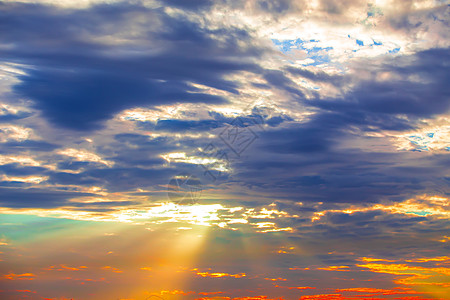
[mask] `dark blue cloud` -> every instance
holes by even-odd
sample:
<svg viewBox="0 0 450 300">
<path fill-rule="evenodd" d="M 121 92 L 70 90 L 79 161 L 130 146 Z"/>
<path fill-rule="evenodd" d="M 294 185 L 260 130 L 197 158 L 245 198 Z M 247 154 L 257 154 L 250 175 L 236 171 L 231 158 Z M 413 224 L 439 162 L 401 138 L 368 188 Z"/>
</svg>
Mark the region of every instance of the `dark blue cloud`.
<svg viewBox="0 0 450 300">
<path fill-rule="evenodd" d="M 21 165 L 15 163 L 11 163 L 11 164 L 0 165 L 0 174 L 2 174 L 14 176 L 22 176 L 35 175 L 45 173 L 46 169 L 42 167 L 28 166 L 19 166 Z"/>
<path fill-rule="evenodd" d="M 15 114 L 12 114 L 7 112 L 4 114 L 0 115 L 0 122 L 9 122 L 26 118 L 32 115 L 31 113 L 27 112 L 19 112 Z M 1 109 L 0 109 L 1 112 L 3 110 Z"/>
<path fill-rule="evenodd" d="M 292 8 L 292 1 L 290 0 L 266 0 L 262 1 L 258 1 L 257 3 L 260 9 L 266 12 L 274 13 L 279 14 L 284 13 L 288 11 Z"/>
<path fill-rule="evenodd" d="M 421 117 L 432 117 L 446 112 L 449 103 L 448 87 L 443 84 L 448 76 L 448 68 L 445 68 L 447 50 L 438 49 L 417 54 L 415 59 L 413 64 L 404 64 L 400 67 L 386 66 L 386 69 L 392 69 L 399 73 L 404 72 L 406 76 L 421 74 L 424 83 L 402 80 L 385 82 L 386 88 L 380 89 L 378 83 L 365 82 L 348 93 L 344 98 L 332 99 L 315 99 L 304 102 L 315 109 L 315 114 L 302 123 L 291 123 L 260 133 L 260 139 L 249 149 L 245 159 L 232 163 L 237 173 L 232 177 L 246 187 L 270 192 L 278 197 L 282 196 L 301 201 L 336 203 L 342 202 L 357 203 L 378 202 L 384 199 L 400 201 L 421 193 L 443 194 L 450 188 L 450 184 L 443 180 L 448 159 L 443 155 L 425 156 L 418 160 L 410 157 L 408 152 L 390 152 L 380 153 L 375 149 L 358 149 L 356 144 L 352 144 L 352 139 L 359 139 L 362 145 L 370 144 L 375 138 L 361 136 L 361 132 L 376 132 L 382 130 L 401 131 L 418 127 Z M 384 96 L 386 91 L 389 95 L 394 90 L 399 93 L 401 99 Z M 362 86 L 371 86 L 371 92 L 364 96 Z M 413 102 L 411 106 L 406 105 L 402 97 L 414 97 L 408 100 Z M 385 105 L 375 106 L 377 101 Z M 407 91 L 410 86 L 414 93 Z M 345 146 L 348 141 L 351 146 Z"/>
<path fill-rule="evenodd" d="M 326 152 L 333 153 L 333 147 L 340 141 L 351 136 L 350 130 L 356 128 L 364 132 L 386 130 L 401 131 L 413 129 L 419 124 L 421 117 L 431 117 L 448 112 L 450 105 L 450 88 L 447 83 L 450 79 L 450 70 L 446 67 L 450 62 L 450 54 L 449 49 L 433 49 L 408 57 L 394 60 L 392 64 L 386 62 L 379 72 L 391 72 L 400 76 L 404 79 L 381 81 L 372 80 L 358 83 L 355 88 L 346 93 L 342 98 L 315 98 L 301 101 L 315 110 L 315 114 L 307 121 L 301 124 L 293 125 L 262 134 L 262 140 L 271 141 L 263 146 L 268 150 L 277 153 L 306 154 L 316 156 Z M 270 73 L 266 78 L 270 83 L 291 93 L 295 91 L 292 81 L 279 71 Z M 300 69 L 288 68 L 289 72 L 316 81 L 335 83 L 343 79 L 339 77 L 316 74 Z M 421 80 L 406 79 L 415 77 Z M 330 162 L 335 156 L 329 156 Z"/>
<path fill-rule="evenodd" d="M 264 76 L 264 77 L 269 85 L 270 84 L 272 87 L 284 90 L 291 94 L 296 100 L 301 100 L 305 99 L 305 95 L 304 94 L 298 86 L 281 71 L 277 70 L 266 70 Z"/>
<path fill-rule="evenodd" d="M 342 75 L 330 75 L 322 71 L 314 71 L 316 72 L 311 71 L 306 68 L 297 68 L 289 66 L 287 68 L 286 66 L 286 71 L 294 75 L 297 75 L 315 82 L 324 82 L 332 84 L 339 87 L 343 85 L 344 84 L 348 83 L 349 79 Z"/>
<path fill-rule="evenodd" d="M 163 137 L 151 138 L 144 135 L 123 133 L 115 135 L 115 141 L 105 147 L 100 147 L 99 150 L 107 156 L 108 160 L 114 161 L 118 165 L 122 167 L 145 166 L 154 166 L 162 165 L 165 161 L 158 156 L 163 153 L 172 152 L 180 149 L 180 147 L 175 144 L 179 143 L 188 148 L 193 146 L 192 141 L 188 139 L 180 141 L 169 137 Z M 109 154 L 111 145 L 114 149 L 114 153 Z"/>
<path fill-rule="evenodd" d="M 395 79 L 382 81 L 372 80 L 361 82 L 341 99 L 315 99 L 307 103 L 322 109 L 348 118 L 348 123 L 358 123 L 376 127 L 381 129 L 402 130 L 409 128 L 407 122 L 413 126 L 416 119 L 420 117 L 431 117 L 448 112 L 450 108 L 450 88 L 448 84 L 450 77 L 450 71 L 447 66 L 450 62 L 450 49 L 431 49 L 411 56 L 388 60 L 378 72 L 390 72 L 394 76 L 398 76 L 402 79 Z M 400 115 L 408 115 L 411 119 L 405 120 Z"/>
<path fill-rule="evenodd" d="M 168 132 L 177 132 L 181 133 L 190 132 L 198 132 L 211 131 L 229 125 L 241 127 L 258 126 L 262 126 L 266 124 L 272 127 L 276 127 L 285 122 L 292 121 L 292 118 L 284 114 L 277 111 L 271 112 L 267 107 L 261 106 L 256 106 L 252 108 L 251 113 L 232 117 L 228 117 L 221 113 L 213 111 L 209 111 L 209 116 L 214 119 L 193 120 L 183 119 L 163 119 L 155 122 L 147 121 L 137 121 L 136 123 L 139 128 L 146 130 Z"/>
<path fill-rule="evenodd" d="M 49 121 L 59 126 L 77 130 L 91 130 L 99 127 L 116 113 L 127 108 L 184 102 L 223 103 L 227 101 L 224 97 L 207 94 L 190 84 L 196 83 L 212 87 L 236 94 L 239 84 L 225 79 L 224 75 L 243 70 L 254 71 L 260 68 L 248 61 L 248 57 L 258 57 L 262 52 L 249 43 L 251 37 L 246 31 L 230 28 L 210 30 L 182 17 L 172 17 L 158 9 L 152 10 L 143 6 L 120 3 L 112 5 L 101 5 L 85 10 L 64 10 L 38 5 L 16 4 L 1 4 L 0 9 L 0 28 L 7 34 L 2 35 L 2 41 L 12 45 L 11 50 L 1 50 L 3 60 L 24 63 L 31 66 L 14 89 L 18 95 L 34 100 L 35 105 Z M 112 47 L 96 42 L 95 38 L 114 34 L 126 35 L 132 42 Z M 128 18 L 130 14 L 146 16 L 149 22 L 139 25 L 140 37 L 130 36 L 127 28 L 133 20 Z M 85 39 L 85 34 L 92 35 L 92 39 Z M 238 42 L 243 42 L 248 46 L 239 46 Z"/>
<path fill-rule="evenodd" d="M 10 188 L 0 187 L 0 205 L 4 207 L 19 208 L 50 208 L 62 206 L 68 203 L 69 200 L 73 198 L 87 196 L 94 196 L 94 194 L 65 191 L 53 191 L 45 189 L 35 188 L 22 189 L 20 188 Z"/>
<path fill-rule="evenodd" d="M 56 71 L 30 71 L 27 75 L 21 78 L 22 82 L 14 88 L 23 95 L 35 99 L 37 108 L 43 111 L 45 117 L 59 125 L 78 130 L 88 130 L 96 127 L 116 113 L 133 105 L 152 105 L 175 102 L 206 102 L 219 103 L 225 101 L 221 97 L 199 93 L 188 93 L 191 89 L 185 84 L 173 82 L 163 83 L 151 80 L 129 76 L 113 75 L 103 72 L 77 72 L 71 73 Z M 153 98 L 153 101 L 147 100 Z"/>
<path fill-rule="evenodd" d="M 49 177 L 48 182 L 52 184 L 71 185 L 85 186 L 100 185 L 103 181 L 99 178 L 92 177 L 85 175 L 87 174 L 79 173 L 75 173 L 77 174 L 72 173 L 62 172 L 56 172 L 51 174 L 50 179 Z"/>
<path fill-rule="evenodd" d="M 0 153 L 4 153 L 6 154 L 16 152 L 25 152 L 30 151 L 45 152 L 54 150 L 60 147 L 60 145 L 55 144 L 44 141 L 28 140 L 24 141 L 11 141 L 3 143 L 0 143 L 1 147 L 0 149 Z"/>
<path fill-rule="evenodd" d="M 192 132 L 201 131 L 208 131 L 216 128 L 220 125 L 217 121 L 213 120 L 201 120 L 197 121 L 191 120 L 159 120 L 154 127 L 155 130 L 173 132 L 184 132 L 188 131 Z"/>
<path fill-rule="evenodd" d="M 162 0 L 162 3 L 168 4 L 171 6 L 173 6 L 185 9 L 196 10 L 204 8 L 208 8 L 214 4 L 214 0 Z"/>
<path fill-rule="evenodd" d="M 358 149 L 346 149 L 345 143 L 339 144 L 341 148 L 328 144 L 328 148 L 321 151 L 314 151 L 306 152 L 298 146 L 292 147 L 291 143 L 282 142 L 283 138 L 281 129 L 277 140 L 273 134 L 270 141 L 264 134 L 241 161 L 233 161 L 232 167 L 236 170 L 231 179 L 246 188 L 257 191 L 271 193 L 272 197 L 288 199 L 301 202 L 350 203 L 358 204 L 365 203 L 376 203 L 384 200 L 401 201 L 422 193 L 443 194 L 450 189 L 450 184 L 443 180 L 446 170 L 447 159 L 437 156 L 417 161 L 417 157 L 410 157 L 408 152 L 390 153 L 378 153 L 374 151 L 362 151 Z M 406 168 L 401 165 L 410 166 L 414 164 L 417 166 Z M 260 151 L 266 148 L 269 152 Z"/>
</svg>

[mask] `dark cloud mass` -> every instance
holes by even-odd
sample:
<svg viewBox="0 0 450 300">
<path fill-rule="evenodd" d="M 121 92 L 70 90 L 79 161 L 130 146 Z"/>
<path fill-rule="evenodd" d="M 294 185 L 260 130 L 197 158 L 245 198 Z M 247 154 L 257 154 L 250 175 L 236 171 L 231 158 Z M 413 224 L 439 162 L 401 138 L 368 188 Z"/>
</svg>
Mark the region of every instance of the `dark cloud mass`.
<svg viewBox="0 0 450 300">
<path fill-rule="evenodd" d="M 412 117 L 429 117 L 439 114 L 444 114 L 450 109 L 450 89 L 447 83 L 450 79 L 450 72 L 448 66 L 450 62 L 450 49 L 433 49 L 418 53 L 412 57 L 393 59 L 380 70 L 377 72 L 391 72 L 395 78 L 398 74 L 398 79 L 378 81 L 364 81 L 360 83 L 351 92 L 346 94 L 344 99 L 335 100 L 335 99 L 319 101 L 312 104 L 331 111 L 348 113 L 363 114 L 367 117 L 368 125 L 378 125 L 370 124 L 371 119 L 380 119 L 380 126 L 389 126 L 384 118 L 394 115 L 406 115 Z M 402 130 L 407 129 L 399 124 L 398 129 Z M 390 126 L 394 131 L 397 126 Z"/>
<path fill-rule="evenodd" d="M 84 131 L 99 128 L 104 121 L 125 108 L 187 102 L 223 103 L 227 101 L 224 97 L 204 93 L 190 83 L 198 83 L 232 93 L 237 93 L 237 83 L 226 80 L 222 76 L 242 70 L 254 71 L 258 68 L 248 58 L 259 56 L 260 51 L 247 44 L 251 38 L 247 32 L 233 28 L 210 30 L 184 18 L 172 17 L 157 9 L 153 10 L 144 7 L 120 4 L 110 5 L 100 5 L 88 10 L 69 11 L 62 14 L 54 8 L 39 5 L 11 4 L 2 4 L 0 27 L 4 33 L 3 42 L 12 42 L 12 50 L 2 50 L 2 55 L 6 60 L 33 65 L 26 74 L 20 77 L 21 81 L 14 89 L 18 95 L 34 100 L 36 108 L 42 111 L 44 116 L 53 123 L 67 128 Z M 140 36 L 134 37 L 127 32 L 127 21 L 129 16 L 149 18 L 144 24 L 137 24 Z M 100 40 L 114 34 L 122 35 L 128 42 L 109 49 Z M 135 53 L 126 54 L 130 47 L 135 49 Z M 238 42 L 244 42 L 247 46 L 238 46 Z"/>
<path fill-rule="evenodd" d="M 90 196 L 93 194 L 65 191 L 49 191 L 44 189 L 34 188 L 25 189 L 15 188 L 8 188 L 0 187 L 1 192 L 0 195 L 0 202 L 3 207 L 22 208 L 52 208 L 56 206 L 60 206 L 67 203 L 70 199 L 82 196 Z"/>
<path fill-rule="evenodd" d="M 214 0 L 163 0 L 163 2 L 172 6 L 177 7 L 184 9 L 196 10 L 200 9 L 207 8 L 214 4 Z"/>
<path fill-rule="evenodd" d="M 450 62 L 449 49 L 432 49 L 407 57 L 388 59 L 388 63 L 376 67 L 368 60 L 366 67 L 375 69 L 375 74 L 389 71 L 396 80 L 364 80 L 357 82 L 354 88 L 344 94 L 342 98 L 313 98 L 302 102 L 309 106 L 320 109 L 307 120 L 301 123 L 293 123 L 262 133 L 260 143 L 254 146 L 263 151 L 267 151 L 268 155 L 254 155 L 240 163 L 238 178 L 250 186 L 269 187 L 275 188 L 281 194 L 289 193 L 300 201 L 315 201 L 359 203 L 378 202 L 384 199 L 399 201 L 418 193 L 428 191 L 441 192 L 450 188 L 447 183 L 439 183 L 440 189 L 433 183 L 440 182 L 446 171 L 447 159 L 442 156 L 435 155 L 426 160 L 415 161 L 414 157 L 407 153 L 377 153 L 376 149 L 363 151 L 345 145 L 352 140 L 363 133 L 373 133 L 386 130 L 400 132 L 416 129 L 421 123 L 421 118 L 447 114 L 450 107 L 450 90 L 447 84 L 450 74 L 447 66 Z M 326 76 L 290 67 L 289 71 L 293 74 L 317 81 L 335 82 L 344 79 L 334 76 Z M 291 81 L 279 72 L 266 77 L 269 83 L 292 94 Z M 278 158 L 276 162 L 266 162 L 269 153 Z M 272 179 L 268 182 L 266 179 L 269 173 Z M 308 176 L 293 176 L 293 174 L 303 174 Z M 366 138 L 369 143 L 373 138 Z M 410 166 L 404 169 L 403 164 Z"/>
<path fill-rule="evenodd" d="M 345 144 L 361 134 L 385 131 L 400 132 L 417 129 L 423 119 L 447 113 L 449 106 L 449 48 L 436 48 L 398 57 L 374 58 L 361 58 L 354 71 L 371 73 L 370 78 L 346 75 L 331 75 L 323 71 L 291 66 L 275 69 L 264 69 L 254 61 L 266 51 L 257 47 L 250 32 L 235 27 L 209 28 L 191 18 L 170 15 L 162 8 L 151 9 L 140 5 L 120 3 L 70 10 L 35 4 L 5 4 L 1 6 L 2 39 L 12 46 L 1 50 L 4 60 L 28 65 L 13 88 L 17 95 L 32 99 L 45 118 L 57 126 L 86 132 L 100 128 L 117 113 L 125 109 L 179 103 L 227 104 L 227 94 L 237 96 L 242 83 L 226 77 L 241 71 L 260 74 L 265 83 L 253 84 L 257 89 L 266 90 L 274 89 L 284 92 L 292 102 L 314 113 L 302 122 L 296 122 L 287 114 L 261 116 L 257 111 L 239 117 L 244 127 L 252 125 L 259 117 L 270 129 L 259 133 L 259 141 L 249 151 L 255 151 L 248 160 L 237 161 L 235 174 L 243 185 L 272 186 L 277 191 L 301 195 L 312 201 L 341 202 L 369 201 L 376 202 L 382 198 L 401 199 L 429 186 L 421 175 L 430 176 L 430 169 L 434 167 L 436 181 L 443 174 L 437 157 L 416 167 L 409 166 L 416 173 L 410 177 L 407 170 L 392 166 L 393 162 L 406 163 L 411 159 L 404 154 L 367 152 L 352 148 L 346 149 Z M 188 138 L 159 137 L 154 139 L 139 135 L 118 133 L 114 144 L 97 147 L 98 151 L 116 164 L 107 168 L 100 163 L 61 161 L 57 164 L 63 172 L 51 172 L 49 181 L 54 184 L 71 185 L 98 185 L 118 191 L 157 184 L 151 182 L 173 173 L 164 171 L 162 153 L 181 151 L 193 154 L 192 148 L 206 146 L 211 140 Z M 177 134 L 219 132 L 233 123 L 234 118 L 210 110 L 208 119 L 163 119 L 135 122 L 138 128 L 145 131 Z M 12 150 L 50 151 L 62 146 L 40 141 L 20 141 L 3 143 L 5 154 Z M 299 79 L 333 86 L 340 90 L 340 96 L 325 97 L 298 84 Z M 284 1 L 266 1 L 259 4 L 261 9 L 275 13 L 290 9 L 291 3 Z M 194 10 L 208 8 L 211 3 L 207 1 L 168 2 L 172 6 Z M 260 169 L 281 172 L 272 182 L 265 182 L 266 173 L 259 173 Z M 210 94 L 193 83 L 221 90 L 219 94 Z M 190 162 L 174 163 L 181 168 L 190 167 Z M 380 74 L 390 74 L 386 79 L 378 79 Z M 108 41 L 113 35 L 121 39 Z M 330 2 L 325 6 L 331 8 L 336 5 Z M 144 22 L 133 22 L 140 17 Z M 268 155 L 274 155 L 275 159 L 268 159 Z"/>
</svg>

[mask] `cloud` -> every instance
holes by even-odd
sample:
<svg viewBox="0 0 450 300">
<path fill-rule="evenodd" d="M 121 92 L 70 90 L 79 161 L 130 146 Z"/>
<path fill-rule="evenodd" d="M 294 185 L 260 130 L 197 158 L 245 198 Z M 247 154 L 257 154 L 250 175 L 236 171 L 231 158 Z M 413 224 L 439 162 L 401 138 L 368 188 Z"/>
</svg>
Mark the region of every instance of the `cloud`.
<svg viewBox="0 0 450 300">
<path fill-rule="evenodd" d="M 227 103 L 223 96 L 206 93 L 191 84 L 198 84 L 237 94 L 238 83 L 224 79 L 225 75 L 244 70 L 254 71 L 259 68 L 248 59 L 260 56 L 261 51 L 250 44 L 251 36 L 245 31 L 236 28 L 208 29 L 186 18 L 170 16 L 161 10 L 151 9 L 138 5 L 123 4 L 98 5 L 86 10 L 71 10 L 62 14 L 62 9 L 39 5 L 15 4 L 1 4 L 2 19 L 1 25 L 8 34 L 4 37 L 4 42 L 11 42 L 12 48 L 2 51 L 5 60 L 29 64 L 25 75 L 19 76 L 20 82 L 14 88 L 16 94 L 34 100 L 34 105 L 52 123 L 70 129 L 86 131 L 98 128 L 115 114 L 127 108 L 186 102 Z M 130 23 L 126 15 L 151 16 L 143 25 Z M 135 26 L 136 35 L 126 33 L 130 26 Z M 124 36 L 120 39 L 107 40 L 111 35 Z M 27 15 L 27 22 L 18 16 Z M 151 48 L 157 42 L 160 48 Z M 106 48 L 111 42 L 115 47 Z M 44 26 L 35 26 L 35 24 L 47 24 Z"/>
<path fill-rule="evenodd" d="M 45 141 L 31 140 L 28 140 L 24 141 L 20 141 L 22 142 L 14 141 L 6 142 L 1 144 L 3 149 L 4 153 L 19 152 L 33 151 L 40 152 L 46 152 L 51 151 L 59 147 L 59 145 L 51 143 Z"/>
<path fill-rule="evenodd" d="M 0 187 L 0 203 L 2 207 L 21 208 L 45 208 L 58 207 L 64 204 L 69 200 L 76 197 L 88 196 L 92 196 L 94 194 L 63 191 L 53 191 L 45 189 L 37 188 L 22 189 L 18 188 L 8 188 Z"/>
<path fill-rule="evenodd" d="M 182 9 L 197 10 L 208 8 L 214 4 L 214 1 L 210 0 L 163 0 L 161 1 L 165 4 L 169 4 L 171 6 L 177 7 Z"/>
<path fill-rule="evenodd" d="M 203 272 L 199 271 L 196 269 L 193 270 L 197 276 L 205 277 L 218 278 L 228 277 L 235 278 L 242 278 L 247 276 L 245 273 L 233 274 L 218 272 L 209 272 L 207 271 Z"/>
<path fill-rule="evenodd" d="M 36 276 L 36 275 L 31 273 L 27 273 L 19 274 L 10 273 L 2 276 L 4 277 L 2 278 L 9 280 L 34 280 Z"/>
<path fill-rule="evenodd" d="M 27 111 L 23 111 L 19 109 L 12 107 L 8 105 L 0 104 L 0 122 L 9 122 L 26 118 L 32 115 L 32 113 Z"/>
</svg>

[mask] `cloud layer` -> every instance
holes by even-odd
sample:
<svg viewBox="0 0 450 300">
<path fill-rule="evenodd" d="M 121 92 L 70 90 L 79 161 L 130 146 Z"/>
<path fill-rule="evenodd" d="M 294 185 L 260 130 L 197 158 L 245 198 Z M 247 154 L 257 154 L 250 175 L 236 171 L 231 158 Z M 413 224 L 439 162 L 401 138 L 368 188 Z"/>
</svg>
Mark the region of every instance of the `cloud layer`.
<svg viewBox="0 0 450 300">
<path fill-rule="evenodd" d="M 6 1 L 0 4 L 0 275 L 0 298 L 10 299 L 162 299 L 445 299 L 449 293 L 448 274 L 450 176 L 448 172 L 450 144 L 450 74 L 449 5 L 444 1 L 298 1 L 278 0 L 256 1 L 45 1 Z M 182 205 L 173 199 L 180 197 L 196 204 Z"/>
</svg>

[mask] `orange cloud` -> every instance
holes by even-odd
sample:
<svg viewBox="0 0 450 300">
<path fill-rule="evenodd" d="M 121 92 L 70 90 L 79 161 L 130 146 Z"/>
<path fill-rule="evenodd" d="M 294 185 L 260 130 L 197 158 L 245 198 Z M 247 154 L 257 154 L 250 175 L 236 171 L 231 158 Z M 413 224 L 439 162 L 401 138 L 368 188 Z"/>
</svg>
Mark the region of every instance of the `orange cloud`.
<svg viewBox="0 0 450 300">
<path fill-rule="evenodd" d="M 221 294 L 225 293 L 220 291 L 218 292 L 200 292 L 197 294 L 202 295 L 214 295 Z"/>
<path fill-rule="evenodd" d="M 116 273 L 120 273 L 124 272 L 114 267 L 109 266 L 105 266 L 101 268 L 104 270 L 109 270 Z"/>
<path fill-rule="evenodd" d="M 377 294 L 388 295 L 407 294 L 417 294 L 416 292 L 409 290 L 411 291 L 399 291 L 399 289 L 395 290 L 386 289 L 370 288 L 348 288 L 346 289 L 336 289 L 336 292 L 349 292 L 368 293 Z"/>
<path fill-rule="evenodd" d="M 268 296 L 257 296 L 253 297 L 243 297 L 233 298 L 233 300 L 283 300 L 285 299 L 281 297 L 279 298 L 268 298 Z"/>
<path fill-rule="evenodd" d="M 233 274 L 217 272 L 212 273 L 208 272 L 199 272 L 198 269 L 193 269 L 194 272 L 195 270 L 196 275 L 203 277 L 219 278 L 226 277 L 240 278 L 248 276 L 244 273 Z"/>
<path fill-rule="evenodd" d="M 336 209 L 320 211 L 314 213 L 311 219 L 311 222 L 320 221 L 322 217 L 330 213 L 339 213 L 352 214 L 356 212 L 364 212 L 380 210 L 393 214 L 420 214 L 424 212 L 437 218 L 448 218 L 450 214 L 449 199 L 444 197 L 424 195 L 420 195 L 414 198 L 406 200 L 402 202 L 396 203 L 376 204 L 370 207 L 360 207 L 353 205 L 344 209 Z"/>
<path fill-rule="evenodd" d="M 341 294 L 320 294 L 318 295 L 308 295 L 302 296 L 298 299 L 301 300 L 353 300 L 357 299 L 360 300 L 364 299 L 369 300 L 387 300 L 384 298 L 374 298 L 373 295 L 368 295 L 348 296 L 344 296 Z"/>
<path fill-rule="evenodd" d="M 278 277 L 280 278 L 264 278 L 265 280 L 274 281 L 287 281 L 287 279 L 282 278 Z"/>
<path fill-rule="evenodd" d="M 196 292 L 192 291 L 185 292 L 181 290 L 177 290 L 169 291 L 164 290 L 160 292 L 162 296 L 163 295 L 165 294 L 176 295 L 185 295 L 196 294 L 194 293 Z"/>
<path fill-rule="evenodd" d="M 83 285 L 87 283 L 88 282 L 99 282 L 106 281 L 105 278 L 95 279 L 91 279 L 87 278 L 89 279 L 76 279 L 74 280 L 79 280 L 83 281 L 80 283 Z"/>
<path fill-rule="evenodd" d="M 307 287 L 309 286 L 303 287 L 287 287 L 276 285 L 275 286 L 275 287 L 280 288 L 295 289 L 301 290 L 312 289 L 316 289 L 316 287 Z"/>
<path fill-rule="evenodd" d="M 317 270 L 320 270 L 333 271 L 337 271 L 346 272 L 350 270 L 346 270 L 350 267 L 346 266 L 327 266 L 329 267 L 317 268 Z"/>
<path fill-rule="evenodd" d="M 450 261 L 450 257 L 446 256 L 441 256 L 443 257 L 426 258 L 420 258 L 408 260 L 404 260 L 407 262 L 422 262 L 439 261 Z"/>
<path fill-rule="evenodd" d="M 284 300 L 284 298 L 283 297 L 277 298 L 268 298 L 268 296 L 256 296 L 252 297 L 239 297 L 235 298 L 225 297 L 215 297 L 209 298 L 211 297 L 205 298 L 197 298 L 194 300 Z"/>
<path fill-rule="evenodd" d="M 367 264 L 363 265 L 356 265 L 359 267 L 369 268 L 372 272 L 385 273 L 393 274 L 398 275 L 419 275 L 424 278 L 430 276 L 426 275 L 420 275 L 426 273 L 434 273 L 432 272 L 439 273 L 445 275 L 450 275 L 450 269 L 444 268 L 428 268 L 422 267 L 410 266 L 406 264 Z"/>
<path fill-rule="evenodd" d="M 46 268 L 43 270 L 50 271 L 54 270 L 58 271 L 62 271 L 66 270 L 73 271 L 80 271 L 82 269 L 87 269 L 87 267 L 85 266 L 73 267 L 69 267 L 65 265 L 61 264 L 59 267 L 55 266 L 51 266 L 47 268 Z"/>
<path fill-rule="evenodd" d="M 440 264 L 446 264 L 450 263 L 450 257 L 448 256 L 443 256 L 439 257 L 423 258 L 405 259 L 402 259 L 392 260 L 376 258 L 362 257 L 358 259 L 359 261 L 370 262 L 402 262 L 400 261 L 409 262 L 415 262 L 419 263 L 430 262 L 444 262 Z"/>
<path fill-rule="evenodd" d="M 10 280 L 34 280 L 36 275 L 31 273 L 27 273 L 19 274 L 9 273 L 11 274 L 3 275 L 3 278 Z"/>
<path fill-rule="evenodd" d="M 77 282 L 81 282 L 79 283 L 83 285 L 86 284 L 88 282 L 103 282 L 107 280 L 103 277 L 99 279 L 97 279 L 85 278 L 87 279 L 79 278 L 66 277 L 63 279 L 68 280 L 74 281 Z"/>
<path fill-rule="evenodd" d="M 293 250 L 295 250 L 295 247 L 281 247 L 281 249 L 277 251 L 277 253 L 282 254 L 286 254 L 293 253 Z"/>
<path fill-rule="evenodd" d="M 26 290 L 16 290 L 16 292 L 32 293 L 36 293 L 36 291 Z"/>
<path fill-rule="evenodd" d="M 450 294 L 450 268 L 430 266 L 432 267 L 416 266 L 411 266 L 407 264 L 394 264 L 368 263 L 370 264 L 358 265 L 358 267 L 367 268 L 372 272 L 399 275 L 394 281 L 395 283 L 400 284 L 420 287 L 421 289 L 429 291 L 433 295 L 437 297 Z M 421 259 L 423 262 L 428 261 L 442 261 L 440 257 L 438 260 Z"/>
<path fill-rule="evenodd" d="M 363 257 L 362 257 L 357 260 L 368 262 L 381 262 L 379 261 L 386 262 L 395 262 L 399 260 L 391 260 L 375 258 Z"/>
<path fill-rule="evenodd" d="M 381 289 L 371 288 L 348 288 L 346 289 L 336 289 L 336 292 L 357 292 L 378 293 L 382 293 L 388 291 L 392 291 L 390 290 Z"/>
<path fill-rule="evenodd" d="M 417 296 L 413 297 L 404 297 L 396 298 L 394 299 L 401 300 L 435 300 L 437 299 L 428 298 L 424 298 Z"/>
<path fill-rule="evenodd" d="M 316 289 L 316 287 L 311 287 L 305 286 L 307 287 L 287 287 L 290 289 L 307 290 L 305 289 Z"/>
<path fill-rule="evenodd" d="M 314 300 L 318 299 L 323 300 L 338 300 L 349 299 L 345 297 L 344 296 L 343 298 L 341 294 L 318 294 L 320 295 L 315 295 L 301 296 L 300 300 Z"/>
<path fill-rule="evenodd" d="M 214 297 L 210 298 L 212 297 L 205 298 L 207 297 L 203 297 L 201 298 L 197 298 L 194 300 L 229 300 L 232 298 L 228 297 Z"/>
<path fill-rule="evenodd" d="M 77 268 L 75 267 L 70 267 L 63 265 L 61 265 L 62 268 L 68 270 L 74 271 L 78 271 L 82 269 L 87 268 L 86 266 L 81 266 Z"/>
</svg>

